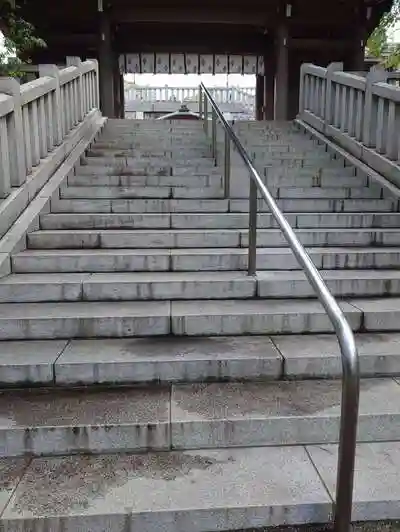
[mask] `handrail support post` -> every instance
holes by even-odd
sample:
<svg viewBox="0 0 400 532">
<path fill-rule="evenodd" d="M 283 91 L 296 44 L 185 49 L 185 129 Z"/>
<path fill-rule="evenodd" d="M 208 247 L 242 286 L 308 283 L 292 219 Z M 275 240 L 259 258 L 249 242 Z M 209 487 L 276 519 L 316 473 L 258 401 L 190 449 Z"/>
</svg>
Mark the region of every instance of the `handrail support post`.
<svg viewBox="0 0 400 532">
<path fill-rule="evenodd" d="M 249 217 L 248 250 L 248 275 L 253 277 L 256 273 L 257 253 L 257 201 L 258 193 L 257 186 L 253 178 L 250 178 L 249 197 Z"/>
<path fill-rule="evenodd" d="M 230 193 L 230 176 L 231 172 L 230 153 L 231 148 L 229 134 L 225 129 L 225 136 L 224 151 L 225 149 L 224 158 L 224 197 L 229 199 Z"/>
<path fill-rule="evenodd" d="M 203 91 L 201 85 L 199 87 L 199 116 L 201 120 L 203 116 Z"/>
<path fill-rule="evenodd" d="M 205 97 L 204 102 L 204 130 L 207 137 L 208 134 L 208 101 L 207 97 Z"/>
<path fill-rule="evenodd" d="M 338 453 L 338 459 L 335 507 L 334 516 L 334 532 L 348 532 L 350 523 L 352 522 L 352 507 L 355 463 L 356 453 L 359 398 L 359 377 L 358 358 L 356 362 L 356 367 L 347 367 L 346 361 L 343 365 L 344 380 L 343 378 L 341 404 L 341 420 Z M 347 346 L 341 346 L 343 361 L 349 360 L 350 353 L 345 352 Z"/>
<path fill-rule="evenodd" d="M 212 109 L 212 121 L 211 125 L 212 129 L 212 157 L 213 157 L 215 161 L 215 165 L 217 165 L 217 128 L 216 113 L 214 109 Z"/>
</svg>

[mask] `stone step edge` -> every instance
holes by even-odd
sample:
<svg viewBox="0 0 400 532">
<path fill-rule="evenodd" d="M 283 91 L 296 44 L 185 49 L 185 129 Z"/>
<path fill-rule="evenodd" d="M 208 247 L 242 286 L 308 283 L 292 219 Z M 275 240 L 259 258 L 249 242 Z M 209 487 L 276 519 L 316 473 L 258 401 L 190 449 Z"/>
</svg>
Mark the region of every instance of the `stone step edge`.
<svg viewBox="0 0 400 532">
<path fill-rule="evenodd" d="M 204 337 L 195 337 L 179 339 L 175 337 L 164 337 L 160 356 L 160 339 L 124 339 L 4 341 L 0 342 L 0 387 L 57 387 L 83 385 L 119 385 L 134 384 L 235 381 L 245 381 L 329 379 L 342 378 L 342 365 L 336 336 L 331 334 L 303 335 Z M 380 334 L 363 333 L 355 335 L 359 349 L 360 371 L 361 377 L 381 377 L 400 376 L 400 334 L 392 333 Z M 376 345 L 376 350 L 371 349 L 371 344 Z M 100 354 L 106 349 L 106 357 Z"/>
<path fill-rule="evenodd" d="M 248 229 L 242 228 L 206 228 L 202 229 L 166 228 L 157 230 L 151 229 L 40 229 L 29 232 L 27 236 L 27 250 L 38 250 L 99 249 L 145 249 L 165 249 L 183 248 L 187 249 L 206 248 L 224 248 L 228 242 L 232 248 L 248 248 Z M 393 247 L 396 242 L 396 236 L 400 244 L 400 227 L 398 228 L 350 228 L 341 230 L 338 236 L 338 229 L 330 228 L 323 229 L 315 228 L 298 229 L 296 233 L 305 247 L 333 247 L 361 248 L 366 246 Z M 257 248 L 269 247 L 280 248 L 287 248 L 288 244 L 280 229 L 258 229 L 258 235 Z M 340 242 L 340 237 L 343 233 L 347 237 L 344 242 Z M 394 242 L 391 237 L 395 238 Z"/>
<path fill-rule="evenodd" d="M 335 444 L 339 441 L 341 386 L 340 381 L 310 381 L 299 384 L 293 381 L 284 383 L 261 383 L 217 384 L 159 387 L 92 390 L 81 389 L 49 391 L 15 391 L 3 392 L 0 401 L 2 411 L 6 413 L 6 419 L 0 426 L 0 456 L 47 455 L 90 453 L 162 450 L 216 449 L 234 447 L 267 447 L 277 445 Z M 359 442 L 400 442 L 400 409 L 398 401 L 400 394 L 400 383 L 393 379 L 369 379 L 361 381 L 360 407 L 357 438 Z M 396 405 L 387 406 L 394 401 Z"/>
<path fill-rule="evenodd" d="M 244 272 L 231 271 L 217 272 L 160 272 L 58 273 L 14 273 L 0 280 L 0 292 L 3 303 L 31 303 L 131 301 L 200 300 L 262 300 L 295 298 L 316 299 L 315 292 L 310 285 L 305 275 L 301 270 L 289 271 L 278 270 L 272 271 L 259 271 L 256 276 L 249 276 Z M 357 297 L 400 296 L 400 272 L 396 270 L 320 270 L 321 274 L 334 296 L 344 298 Z M 356 286 L 351 285 L 356 282 Z"/>
<path fill-rule="evenodd" d="M 147 455 L 112 455 L 28 459 L 16 464 L 10 461 L 5 483 L 8 493 L 1 508 L 2 514 L 0 522 L 6 529 L 10 526 L 16 529 L 38 532 L 52 526 L 74 530 L 99 530 L 106 524 L 109 530 L 128 529 L 132 532 L 153 532 L 158 529 L 168 532 L 209 532 L 258 529 L 280 532 L 288 532 L 288 522 L 298 532 L 328 532 L 332 518 L 337 457 L 337 445 L 317 446 L 228 449 L 221 451 L 210 451 L 154 453 Z M 400 517 L 398 489 L 400 474 L 389 463 L 398 457 L 399 445 L 391 442 L 384 444 L 358 444 L 357 449 L 353 519 L 359 522 L 355 532 L 368 532 L 381 530 L 378 522 L 386 521 L 390 525 L 382 529 L 388 532 L 398 530 L 389 520 Z M 65 489 L 71 486 L 89 506 L 75 504 L 73 511 L 59 509 L 57 502 L 65 499 Z M 87 472 L 108 471 L 106 489 L 102 492 L 97 477 L 88 477 Z M 371 495 L 363 496 L 362 484 L 371 484 Z M 151 508 L 146 499 L 149 490 L 155 495 Z M 251 497 L 242 495 L 245 485 L 251 485 Z M 368 456 L 375 457 L 370 467 L 366 460 Z M 199 496 L 214 493 L 214 497 Z M 240 471 L 240 482 L 236 482 Z"/>
</svg>

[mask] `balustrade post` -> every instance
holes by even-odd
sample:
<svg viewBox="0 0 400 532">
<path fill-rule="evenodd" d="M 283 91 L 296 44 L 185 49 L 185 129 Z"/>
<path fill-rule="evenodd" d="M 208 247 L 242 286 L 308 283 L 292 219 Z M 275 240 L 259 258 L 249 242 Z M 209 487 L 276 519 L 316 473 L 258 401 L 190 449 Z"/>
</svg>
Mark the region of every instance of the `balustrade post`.
<svg viewBox="0 0 400 532">
<path fill-rule="evenodd" d="M 203 111 L 203 91 L 201 85 L 199 88 L 199 115 L 200 119 L 202 119 Z"/>
<path fill-rule="evenodd" d="M 7 116 L 2 116 L 0 119 L 0 198 L 5 198 L 9 194 L 11 185 L 10 182 L 11 178 L 10 165 L 10 151 L 9 147 L 8 138 Z"/>
<path fill-rule="evenodd" d="M 256 273 L 257 261 L 257 227 L 258 193 L 257 186 L 253 178 L 250 176 L 249 197 L 249 222 L 248 245 L 248 275 L 253 277 Z"/>
<path fill-rule="evenodd" d="M 230 138 L 228 133 L 225 129 L 224 155 L 224 197 L 229 199 L 230 193 L 230 176 L 231 172 L 230 153 L 231 147 L 230 142 Z"/>
<path fill-rule="evenodd" d="M 82 121 L 85 114 L 84 109 L 83 86 L 82 65 L 81 58 L 77 57 L 70 56 L 66 58 L 66 62 L 67 66 L 71 66 L 76 67 L 79 71 L 79 85 L 77 97 L 77 101 L 73 103 L 78 107 L 73 114 L 78 117 L 78 122 Z"/>
<path fill-rule="evenodd" d="M 95 67 L 95 72 L 94 93 L 95 101 L 91 103 L 95 108 L 100 109 L 100 91 L 99 70 L 99 64 L 97 59 L 91 59 L 91 60 Z M 85 115 L 89 110 L 91 109 L 85 109 Z"/>
<path fill-rule="evenodd" d="M 306 72 L 308 65 L 307 63 L 303 63 L 301 66 L 300 71 L 300 75 L 299 96 L 299 115 L 301 116 L 302 114 L 305 110 L 306 105 L 305 104 L 306 100 L 305 87 L 305 80 Z"/>
<path fill-rule="evenodd" d="M 14 109 L 7 121 L 8 151 L 9 149 L 10 182 L 1 185 L 3 195 L 8 185 L 15 186 L 19 186 L 26 181 L 26 166 L 24 150 L 25 139 L 24 139 L 22 115 L 21 98 L 20 86 L 19 82 L 12 78 L 0 78 L 0 92 L 12 97 L 14 105 Z"/>
<path fill-rule="evenodd" d="M 55 65 L 39 65 L 39 75 L 51 77 L 56 80 L 56 87 L 54 93 L 54 97 L 51 103 L 53 123 L 53 134 L 54 144 L 57 146 L 61 144 L 63 140 L 63 124 L 65 123 L 64 108 L 62 104 L 60 83 L 59 68 Z"/>
<path fill-rule="evenodd" d="M 215 162 L 215 166 L 217 166 L 217 131 L 216 114 L 214 109 L 212 109 L 212 125 L 211 123 L 212 131 L 212 157 L 214 158 Z"/>
<path fill-rule="evenodd" d="M 332 77 L 334 73 L 339 71 L 343 71 L 343 62 L 333 62 L 327 67 L 326 76 L 326 88 L 324 122 L 324 133 L 326 133 L 327 127 L 332 124 L 333 116 L 333 100 L 332 81 Z"/>
<path fill-rule="evenodd" d="M 362 141 L 365 146 L 371 147 L 371 133 L 376 129 L 376 120 L 374 117 L 372 84 L 379 82 L 386 82 L 388 77 L 388 72 L 380 67 L 373 67 L 367 75 L 366 79 L 365 96 L 363 115 L 363 126 Z"/>
<path fill-rule="evenodd" d="M 207 96 L 205 96 L 204 101 L 204 130 L 206 135 L 208 135 L 208 100 Z"/>
</svg>

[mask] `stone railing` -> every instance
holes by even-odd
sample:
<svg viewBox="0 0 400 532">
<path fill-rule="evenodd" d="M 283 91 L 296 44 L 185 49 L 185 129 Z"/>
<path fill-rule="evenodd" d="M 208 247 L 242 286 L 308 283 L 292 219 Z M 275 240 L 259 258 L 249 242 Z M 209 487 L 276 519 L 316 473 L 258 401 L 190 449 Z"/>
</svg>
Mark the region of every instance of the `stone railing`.
<svg viewBox="0 0 400 532">
<path fill-rule="evenodd" d="M 333 63 L 327 69 L 310 64 L 302 64 L 300 86 L 299 119 L 333 140 L 351 154 L 400 187 L 400 89 L 398 85 L 400 72 L 390 72 L 374 67 L 367 75 L 344 72 L 342 63 Z"/>
<path fill-rule="evenodd" d="M 176 102 L 192 101 L 199 102 L 199 87 L 131 87 L 127 87 L 125 97 L 126 101 L 131 100 L 162 101 L 178 101 Z M 217 104 L 233 102 L 245 104 L 247 106 L 255 106 L 255 88 L 223 87 L 214 87 L 209 90 Z"/>
<path fill-rule="evenodd" d="M 98 66 L 96 61 L 81 62 L 78 58 L 67 58 L 67 68 L 59 69 L 54 65 L 43 65 L 39 67 L 40 78 L 21 85 L 13 78 L 0 78 L 0 197 L 7 197 L 13 187 L 20 187 L 26 180 L 30 173 L 60 145 L 74 128 L 80 124 L 91 110 L 98 107 L 99 96 L 98 85 Z"/>
</svg>

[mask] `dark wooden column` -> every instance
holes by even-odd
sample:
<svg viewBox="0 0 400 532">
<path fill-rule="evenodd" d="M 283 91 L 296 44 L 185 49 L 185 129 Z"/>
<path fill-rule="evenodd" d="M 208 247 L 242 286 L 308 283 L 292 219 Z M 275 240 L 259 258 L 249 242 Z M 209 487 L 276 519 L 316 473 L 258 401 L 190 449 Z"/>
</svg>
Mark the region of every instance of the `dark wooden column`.
<svg viewBox="0 0 400 532">
<path fill-rule="evenodd" d="M 120 74 L 119 82 L 120 86 L 120 106 L 121 104 L 120 111 L 120 118 L 123 119 L 125 118 L 125 93 L 124 78 L 124 74 Z"/>
<path fill-rule="evenodd" d="M 115 118 L 121 118 L 121 101 L 122 97 L 121 92 L 120 75 L 121 77 L 119 66 L 118 56 L 115 53 L 114 57 L 113 68 L 113 87 L 114 109 L 114 114 Z"/>
<path fill-rule="evenodd" d="M 288 94 L 289 72 L 289 67 L 288 63 L 289 55 L 288 46 L 289 36 L 288 27 L 286 21 L 282 21 L 278 27 L 276 35 L 276 64 L 275 87 L 275 120 L 284 121 L 288 119 Z"/>
<path fill-rule="evenodd" d="M 103 9 L 101 0 L 99 2 L 99 9 L 98 13 L 99 21 L 99 52 L 98 56 L 99 60 L 99 69 L 100 101 L 100 105 L 103 115 L 112 118 L 115 116 L 114 100 L 114 74 L 113 70 L 114 64 L 114 58 L 112 48 L 112 43 L 111 26 L 108 12 Z"/>
<path fill-rule="evenodd" d="M 358 27 L 352 40 L 352 45 L 346 58 L 344 62 L 344 69 L 347 71 L 357 72 L 361 72 L 365 70 L 365 58 L 366 32 L 364 27 Z"/>
<path fill-rule="evenodd" d="M 265 56 L 264 59 L 264 120 L 274 120 L 275 98 L 275 59 L 274 55 L 273 50 Z"/>
<path fill-rule="evenodd" d="M 264 93 L 264 76 L 259 74 L 256 77 L 256 117 L 255 115 L 256 120 L 261 120 L 263 119 L 263 115 Z"/>
<path fill-rule="evenodd" d="M 365 70 L 365 47 L 368 36 L 366 27 L 367 23 L 367 16 L 365 3 L 360 0 L 358 7 L 357 5 L 356 25 L 352 34 L 349 36 L 351 40 L 351 46 L 344 60 L 344 69 L 347 71 L 359 72 Z"/>
</svg>

